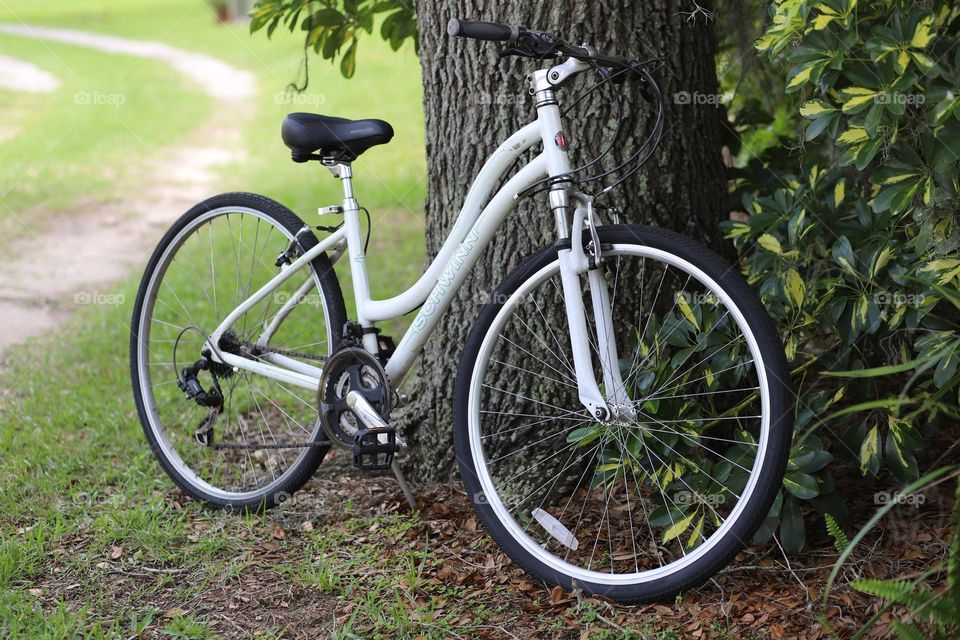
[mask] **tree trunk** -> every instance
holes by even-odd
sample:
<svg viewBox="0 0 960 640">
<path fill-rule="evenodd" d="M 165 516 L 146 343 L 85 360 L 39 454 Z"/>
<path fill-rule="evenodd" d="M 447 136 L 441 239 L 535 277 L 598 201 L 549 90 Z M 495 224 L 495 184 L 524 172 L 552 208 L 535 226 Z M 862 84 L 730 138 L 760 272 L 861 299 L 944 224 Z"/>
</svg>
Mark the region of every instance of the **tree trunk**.
<svg viewBox="0 0 960 640">
<path fill-rule="evenodd" d="M 692 9 L 686 3 L 669 0 L 606 0 L 599 2 L 556 1 L 545 3 L 500 2 L 496 9 L 479 9 L 479 3 L 462 0 L 419 0 L 417 8 L 423 78 L 429 184 L 426 207 L 426 243 L 428 259 L 436 255 L 455 219 L 472 180 L 491 151 L 520 126 L 536 117 L 525 76 L 541 63 L 521 57 L 497 61 L 498 44 L 448 37 L 445 26 L 450 18 L 497 21 L 550 32 L 571 43 L 588 42 L 601 52 L 639 59 L 663 58 L 664 66 L 654 74 L 665 96 L 667 115 L 662 142 L 655 156 L 632 178 L 622 184 L 608 203 L 620 209 L 622 222 L 645 223 L 670 228 L 718 247 L 725 189 L 721 151 L 723 124 L 716 106 L 715 44 L 712 27 L 701 14 L 691 21 L 679 12 Z M 452 443 L 452 403 L 454 383 L 462 349 L 482 301 L 525 257 L 554 239 L 554 224 L 543 194 L 524 200 L 505 222 L 426 347 L 410 393 L 413 399 L 398 421 L 411 446 L 405 466 L 412 479 L 422 482 L 447 478 L 456 468 Z M 601 93 L 583 109 L 569 114 L 564 122 L 574 150 L 587 159 L 610 135 L 611 93 Z M 655 106 L 635 95 L 624 102 L 625 126 L 641 133 L 651 124 Z M 591 82 L 593 78 L 583 78 L 574 88 L 559 91 L 561 108 Z M 643 133 L 632 137 L 633 145 L 643 141 Z"/>
</svg>

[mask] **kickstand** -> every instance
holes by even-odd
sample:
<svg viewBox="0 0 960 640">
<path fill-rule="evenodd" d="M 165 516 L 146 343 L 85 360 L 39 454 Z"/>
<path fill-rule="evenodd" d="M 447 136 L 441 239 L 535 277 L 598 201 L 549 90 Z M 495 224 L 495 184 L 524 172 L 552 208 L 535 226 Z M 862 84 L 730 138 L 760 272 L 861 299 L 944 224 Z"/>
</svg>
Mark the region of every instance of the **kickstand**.
<svg viewBox="0 0 960 640">
<path fill-rule="evenodd" d="M 400 467 L 399 462 L 395 459 L 392 463 L 391 468 L 402 491 L 412 511 L 417 509 L 417 503 L 411 491 L 403 473 Z"/>
</svg>

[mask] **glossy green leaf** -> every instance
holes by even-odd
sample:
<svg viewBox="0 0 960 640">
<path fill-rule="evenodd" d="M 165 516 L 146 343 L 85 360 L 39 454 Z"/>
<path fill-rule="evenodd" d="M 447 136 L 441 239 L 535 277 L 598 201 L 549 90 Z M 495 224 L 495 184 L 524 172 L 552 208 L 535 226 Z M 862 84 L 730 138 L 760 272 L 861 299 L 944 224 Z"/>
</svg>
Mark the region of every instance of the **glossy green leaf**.
<svg viewBox="0 0 960 640">
<path fill-rule="evenodd" d="M 805 294 L 805 286 L 803 280 L 797 271 L 791 268 L 787 272 L 785 276 L 785 290 L 788 298 L 794 306 L 798 308 L 802 306 Z"/>
<path fill-rule="evenodd" d="M 346 22 L 346 17 L 339 11 L 333 8 L 327 7 L 319 10 L 311 14 L 311 20 L 313 25 L 317 26 L 330 27 L 339 26 Z"/>
<path fill-rule="evenodd" d="M 781 245 L 777 238 L 769 234 L 763 234 L 757 240 L 759 245 L 768 251 L 780 255 L 783 253 Z"/>
<path fill-rule="evenodd" d="M 697 513 L 691 513 L 665 529 L 662 540 L 665 544 L 666 543 L 682 535 L 690 526 Z"/>
<path fill-rule="evenodd" d="M 354 39 L 342 58 L 340 67 L 343 77 L 350 78 L 354 75 L 356 67 L 356 60 L 357 40 Z"/>
<path fill-rule="evenodd" d="M 793 497 L 784 502 L 779 530 L 779 535 L 780 541 L 786 552 L 791 553 L 798 553 L 803 547 L 805 543 L 805 530 L 803 520 L 803 515 L 800 506 Z"/>
<path fill-rule="evenodd" d="M 840 236 L 834 244 L 832 250 L 832 256 L 837 263 L 846 270 L 855 273 L 856 271 L 855 267 L 856 261 L 851 243 L 846 236 Z"/>
<path fill-rule="evenodd" d="M 874 425 L 868 432 L 860 446 L 859 457 L 861 473 L 865 474 L 876 475 L 879 469 L 880 461 L 880 434 L 878 425 Z"/>
<path fill-rule="evenodd" d="M 785 489 L 798 498 L 806 500 L 817 496 L 819 492 L 816 479 L 812 475 L 796 472 L 786 473 L 783 483 Z"/>
</svg>

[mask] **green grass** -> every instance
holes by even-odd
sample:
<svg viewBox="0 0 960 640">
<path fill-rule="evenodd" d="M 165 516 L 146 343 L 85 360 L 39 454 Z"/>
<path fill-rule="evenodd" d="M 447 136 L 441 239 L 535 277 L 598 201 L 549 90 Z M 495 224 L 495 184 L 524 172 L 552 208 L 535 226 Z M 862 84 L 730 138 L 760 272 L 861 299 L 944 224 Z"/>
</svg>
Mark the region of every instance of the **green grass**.
<svg viewBox="0 0 960 640">
<path fill-rule="evenodd" d="M 126 304 L 91 308 L 69 319 L 63 331 L 13 352 L 2 374 L 0 404 L 0 637 L 126 637 L 146 628 L 167 637 L 202 638 L 210 636 L 210 621 L 195 613 L 164 617 L 160 602 L 169 610 L 198 597 L 206 588 L 243 579 L 252 563 L 238 558 L 251 541 L 271 540 L 270 519 L 226 517 L 172 500 L 170 485 L 146 448 L 130 397 L 126 348 L 135 277 L 115 288 Z M 242 142 L 247 156 L 221 171 L 222 189 L 261 192 L 290 206 L 307 220 L 315 218 L 315 207 L 340 200 L 339 185 L 322 167 L 293 164 L 279 137 L 279 124 L 286 111 L 303 110 L 355 117 L 383 117 L 397 130 L 393 144 L 373 150 L 354 165 L 360 201 L 372 209 L 375 228 L 372 247 L 393 252 L 370 265 L 376 294 L 393 294 L 417 275 L 422 265 L 423 126 L 417 61 L 410 50 L 395 53 L 371 38 L 361 50 L 357 77 L 346 82 L 335 69 L 313 59 L 310 90 L 304 98 L 283 93 L 298 71 L 301 49 L 296 37 L 278 33 L 273 40 L 247 34 L 245 26 L 216 26 L 205 3 L 183 0 L 143 2 L 60 1 L 0 3 L 0 21 L 61 26 L 162 42 L 215 56 L 256 74 L 261 89 Z M 136 171 L 155 150 L 183 143 L 206 119 L 232 116 L 165 64 L 10 36 L 1 36 L 3 53 L 29 61 L 59 76 L 62 86 L 48 96 L 0 92 L 0 111 L 5 127 L 18 133 L 0 144 L 0 217 L 12 234 L 39 227 L 47 214 L 130 194 L 144 177 Z M 146 584 L 125 590 L 110 581 L 115 574 L 104 563 L 134 572 L 143 567 L 160 570 Z M 124 96 L 121 106 L 78 105 L 75 95 L 85 92 Z M 323 566 L 319 565 L 295 580 L 296 570 L 283 572 L 282 579 L 324 587 Z M 265 622 L 262 637 L 281 637 Z M 123 554 L 117 562 L 110 555 L 119 547 Z M 291 559 L 290 567 L 301 567 L 301 559 Z"/>
<path fill-rule="evenodd" d="M 110 198 L 117 188 L 130 188 L 131 170 L 155 149 L 185 136 L 199 119 L 208 116 L 210 99 L 192 90 L 177 72 L 159 63 L 106 54 L 87 49 L 0 34 L 0 51 L 34 64 L 58 76 L 62 85 L 52 94 L 28 95 L 0 92 L 3 112 L 11 111 L 12 119 L 4 123 L 20 133 L 0 144 L 0 218 L 14 218 L 14 229 L 39 225 L 37 217 L 26 213 L 37 208 L 40 214 L 67 209 L 76 202 Z M 173 102 L 183 106 L 175 110 L 168 109 Z"/>
<path fill-rule="evenodd" d="M 36 359 L 15 358 L 5 378 L 18 381 L 16 398 L 6 398 L 0 421 L 0 481 L 5 488 L 0 519 L 0 635 L 19 637 L 67 636 L 79 630 L 91 637 L 108 637 L 141 624 L 189 638 L 207 638 L 208 622 L 190 613 L 170 619 L 136 608 L 136 602 L 151 602 L 168 611 L 201 597 L 203 593 L 268 571 L 276 585 L 291 584 L 341 603 L 360 603 L 339 627 L 340 637 L 375 637 L 366 633 L 376 627 L 384 637 L 403 637 L 419 629 L 432 629 L 435 637 L 467 608 L 437 613 L 433 599 L 415 607 L 418 621 L 411 622 L 405 601 L 396 599 L 401 584 L 411 593 L 431 593 L 444 587 L 417 584 L 423 568 L 436 561 L 429 549 L 407 549 L 397 544 L 418 522 L 408 516 L 368 517 L 363 508 L 346 503 L 339 511 L 342 523 L 275 542 L 276 525 L 296 532 L 297 515 L 278 511 L 266 517 L 240 517 L 207 512 L 194 503 L 181 505 L 143 443 L 129 398 L 125 362 L 112 345 L 125 340 L 126 328 L 113 320 L 114 310 L 92 309 L 79 320 L 92 329 L 63 344 L 54 337 L 38 345 Z M 51 589 L 50 584 L 77 584 L 84 605 L 59 606 L 43 596 L 31 596 L 28 589 Z M 118 571 L 141 574 L 146 568 L 177 571 L 150 575 L 121 596 L 115 582 Z M 284 553 L 271 561 L 258 557 L 269 543 L 277 543 Z M 117 560 L 111 556 L 118 547 L 123 553 Z"/>
<path fill-rule="evenodd" d="M 401 213 L 403 222 L 419 219 L 425 190 L 423 132 L 419 63 L 409 46 L 396 53 L 375 37 L 366 38 L 360 47 L 357 76 L 349 80 L 342 78 L 337 68 L 315 57 L 311 58 L 309 90 L 303 95 L 287 94 L 287 84 L 297 79 L 302 52 L 300 36 L 279 29 L 269 41 L 262 32 L 251 36 L 243 25 L 216 25 L 205 3 L 188 0 L 156 0 L 132 3 L 124 0 L 49 0 L 0 3 L 0 22 L 43 24 L 163 42 L 216 57 L 256 74 L 260 89 L 254 119 L 244 138 L 245 158 L 222 171 L 224 189 L 258 191 L 283 202 L 305 218 L 315 215 L 316 206 L 340 201 L 339 183 L 315 164 L 294 165 L 279 137 L 279 124 L 288 111 L 312 111 L 347 117 L 378 117 L 393 124 L 396 134 L 391 144 L 371 150 L 355 163 L 355 184 L 360 201 L 372 210 L 375 226 L 385 227 Z M 32 97 L 30 109 L 16 109 L 23 119 L 22 134 L 0 145 L 0 193 L 10 192 L 4 199 L 8 208 L 18 212 L 24 207 L 61 208 L 79 195 L 109 196 L 116 180 L 124 178 L 131 162 L 151 152 L 146 147 L 181 142 L 204 117 L 231 118 L 230 110 L 214 106 L 201 92 L 160 63 L 10 36 L 0 36 L 0 46 L 7 55 L 26 59 L 60 77 L 64 85 L 52 96 Z M 74 94 L 85 91 L 126 96 L 125 104 L 83 110 L 74 104 Z M 20 103 L 24 98 L 0 95 L 0 105 Z M 419 244 L 407 257 L 423 259 Z M 419 270 L 419 266 L 402 274 L 409 280 Z"/>
<path fill-rule="evenodd" d="M 396 133 L 392 143 L 370 150 L 354 164 L 355 187 L 360 203 L 370 208 L 374 229 L 370 247 L 377 253 L 368 262 L 372 294 L 377 297 L 393 296 L 420 276 L 424 259 L 422 208 L 426 182 L 419 64 L 409 45 L 395 53 L 376 37 L 365 38 L 359 50 L 357 75 L 347 81 L 336 67 L 314 56 L 310 61 L 310 86 L 303 96 L 287 92 L 288 85 L 297 78 L 303 54 L 300 36 L 279 29 L 269 41 L 262 32 L 251 36 L 244 25 L 216 25 L 205 3 L 189 0 L 155 0 L 133 3 L 122 0 L 47 0 L 12 2 L 0 2 L 0 22 L 36 24 L 79 29 L 144 40 L 155 40 L 216 57 L 256 74 L 260 91 L 253 105 L 254 116 L 243 137 L 244 158 L 220 169 L 222 191 L 254 191 L 278 200 L 309 222 L 317 220 L 316 207 L 340 202 L 340 183 L 316 163 L 293 164 L 278 132 L 283 116 L 290 111 L 311 111 L 346 117 L 378 117 L 392 123 Z M 153 153 L 144 147 L 182 144 L 205 118 L 231 118 L 231 114 L 162 64 L 10 36 L 0 36 L 4 53 L 30 61 L 62 78 L 63 86 L 52 96 L 0 96 L 0 100 L 22 124 L 20 135 L 0 145 L 0 193 L 9 192 L 0 201 L 0 220 L 10 235 L 41 226 L 45 213 L 68 210 L 79 202 L 111 198 L 149 178 L 136 169 Z M 127 96 L 122 106 L 78 108 L 73 95 L 84 91 Z M 349 309 L 353 301 L 348 273 L 338 268 Z M 384 325 L 387 333 L 400 334 L 408 322 L 402 320 Z M 51 132 L 69 131 L 69 135 L 52 145 Z"/>
<path fill-rule="evenodd" d="M 513 586 L 527 580 L 481 531 L 466 531 L 460 524 L 470 514 L 468 502 L 445 487 L 443 497 L 425 496 L 425 517 L 390 512 L 380 516 L 361 485 L 329 480 L 295 496 L 291 503 L 264 516 L 238 516 L 209 511 L 182 499 L 147 450 L 130 398 L 126 358 L 118 347 L 127 340 L 126 305 L 120 308 L 90 307 L 68 329 L 69 339 L 50 335 L 10 360 L 0 382 L 8 391 L 0 401 L 0 568 L 0 638 L 94 637 L 132 637 L 145 628 L 147 637 L 209 638 L 224 634 L 247 638 L 219 616 L 224 615 L 269 637 L 285 637 L 295 630 L 314 629 L 317 636 L 343 638 L 472 637 L 484 629 L 495 637 L 505 629 L 517 633 L 517 612 L 547 600 L 547 590 L 528 595 Z M 584 628 L 596 628 L 589 638 L 622 637 L 597 616 L 613 621 L 619 612 L 604 602 L 587 599 L 523 616 L 523 629 L 538 629 L 548 635 L 579 637 Z M 664 637 L 644 615 L 634 615 L 630 623 L 640 637 Z M 390 479 L 365 481 L 388 502 L 400 499 Z M 491 555 L 504 565 L 481 571 L 475 580 L 461 585 L 456 577 L 475 570 Z M 448 521 L 430 511 L 434 499 L 457 510 Z M 134 283 L 128 283 L 119 292 L 131 301 Z M 454 574 L 442 573 L 450 561 L 457 567 Z"/>
<path fill-rule="evenodd" d="M 392 144 L 372 150 L 354 164 L 358 193 L 368 207 L 399 207 L 416 212 L 421 208 L 425 186 L 424 177 L 423 122 L 418 62 L 409 46 L 396 53 L 374 36 L 364 40 L 360 48 L 357 76 L 348 80 L 341 77 L 337 68 L 315 57 L 311 59 L 309 90 L 301 96 L 285 94 L 288 83 L 296 80 L 302 52 L 300 36 L 279 29 L 269 41 L 262 32 L 251 36 L 243 25 L 215 25 L 205 3 L 186 0 L 157 0 L 133 3 L 122 0 L 34 0 L 0 4 L 0 21 L 35 23 L 81 29 L 146 40 L 158 40 L 193 51 L 207 53 L 256 74 L 262 91 L 256 102 L 256 120 L 245 141 L 250 157 L 225 172 L 229 185 L 261 191 L 283 200 L 301 213 L 315 209 L 317 204 L 339 199 L 338 184 L 315 165 L 295 165 L 289 162 L 289 153 L 279 140 L 279 125 L 285 112 L 300 110 L 350 117 L 379 117 L 393 124 L 396 134 Z M 153 127 L 163 133 L 166 118 L 179 118 L 180 101 L 157 100 L 168 116 L 153 121 Z M 7 54 L 18 56 L 24 39 L 8 37 L 3 40 Z M 138 72 L 119 81 L 139 84 Z M 150 88 L 154 84 L 148 76 L 142 83 Z M 229 111 L 215 115 L 229 119 Z"/>
</svg>

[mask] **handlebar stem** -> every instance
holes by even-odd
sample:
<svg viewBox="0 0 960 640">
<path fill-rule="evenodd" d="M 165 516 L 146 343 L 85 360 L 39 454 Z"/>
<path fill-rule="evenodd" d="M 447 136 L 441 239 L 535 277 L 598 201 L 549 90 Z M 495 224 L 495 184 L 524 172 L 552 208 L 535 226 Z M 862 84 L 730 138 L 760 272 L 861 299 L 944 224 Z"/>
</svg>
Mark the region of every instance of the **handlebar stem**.
<svg viewBox="0 0 960 640">
<path fill-rule="evenodd" d="M 569 58 L 560 64 L 536 71 L 529 76 L 530 84 L 530 93 L 535 94 L 540 91 L 544 90 L 553 89 L 560 86 L 577 74 L 590 69 L 590 65 L 586 62 L 573 58 Z"/>
</svg>

